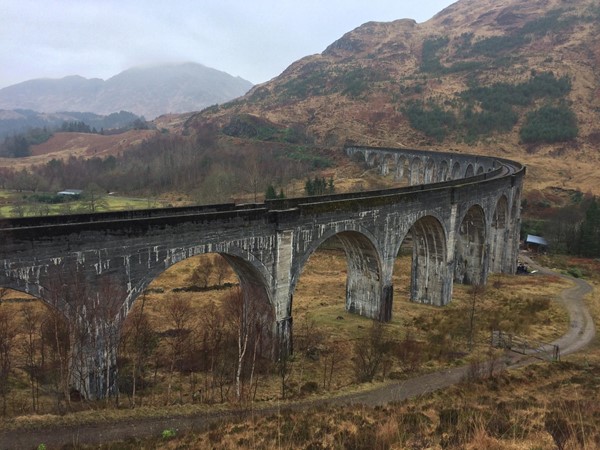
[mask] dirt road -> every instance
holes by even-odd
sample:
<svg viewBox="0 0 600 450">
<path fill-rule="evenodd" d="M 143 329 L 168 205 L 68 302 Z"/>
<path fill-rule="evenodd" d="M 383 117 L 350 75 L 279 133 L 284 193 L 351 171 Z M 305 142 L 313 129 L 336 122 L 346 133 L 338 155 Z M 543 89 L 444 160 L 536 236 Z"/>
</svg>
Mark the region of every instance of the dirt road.
<svg viewBox="0 0 600 450">
<path fill-rule="evenodd" d="M 160 435 L 163 430 L 171 428 L 181 431 L 206 429 L 211 423 L 222 421 L 239 420 L 252 415 L 268 415 L 277 413 L 279 409 L 274 407 L 248 411 L 237 411 L 210 413 L 191 416 L 176 416 L 166 419 L 143 419 L 107 424 L 88 425 L 58 429 L 52 428 L 29 431 L 0 431 L 0 449 L 35 449 L 40 443 L 44 443 L 48 449 L 57 448 L 67 445 L 87 444 L 91 445 L 135 438 L 142 438 Z M 444 388 L 460 382 L 468 375 L 470 369 L 467 365 L 446 370 L 428 374 L 362 393 L 351 394 L 320 402 L 319 405 L 338 405 L 359 404 L 373 406 L 406 399 Z M 593 288 L 583 280 L 570 278 L 576 285 L 563 291 L 559 300 L 564 304 L 570 315 L 570 330 L 552 344 L 560 347 L 561 356 L 580 350 L 592 341 L 595 335 L 595 327 L 591 316 L 585 304 L 584 298 Z M 536 361 L 528 356 L 516 355 L 508 355 L 495 363 L 499 369 L 521 366 Z M 299 410 L 315 407 L 316 400 L 285 404 L 286 410 Z M 556 273 L 541 267 L 525 257 L 529 266 L 545 273 L 557 275 Z"/>
</svg>

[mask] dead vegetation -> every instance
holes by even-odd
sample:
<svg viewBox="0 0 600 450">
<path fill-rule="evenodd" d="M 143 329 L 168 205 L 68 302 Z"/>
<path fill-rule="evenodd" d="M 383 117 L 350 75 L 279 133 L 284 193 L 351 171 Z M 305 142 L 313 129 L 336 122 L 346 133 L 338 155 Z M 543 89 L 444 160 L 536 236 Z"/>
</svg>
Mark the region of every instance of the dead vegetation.
<svg viewBox="0 0 600 450">
<path fill-rule="evenodd" d="M 493 276 L 486 291 L 473 292 L 469 286 L 455 285 L 453 302 L 443 309 L 408 301 L 410 257 L 399 257 L 396 269 L 393 320 L 388 324 L 374 327 L 371 320 L 345 312 L 345 260 L 343 254 L 333 250 L 320 250 L 311 257 L 302 275 L 294 296 L 295 354 L 282 365 L 272 364 L 268 351 L 268 335 L 260 331 L 242 330 L 231 321 L 233 304 L 227 300 L 236 291 L 237 279 L 228 267 L 222 268 L 216 255 L 192 258 L 176 265 L 158 278 L 137 301 L 125 325 L 120 350 L 120 376 L 121 394 L 117 401 L 64 403 L 57 372 L 47 372 L 55 378 L 30 378 L 26 369 L 26 309 L 41 317 L 46 308 L 38 301 L 29 301 L 12 293 L 3 300 L 0 310 L 20 318 L 19 333 L 13 343 L 14 362 L 10 372 L 10 388 L 6 393 L 6 417 L 23 417 L 11 425 L 27 423 L 27 415 L 70 412 L 68 420 L 93 420 L 93 415 L 86 419 L 85 411 L 101 408 L 110 416 L 112 408 L 119 417 L 129 408 L 134 415 L 163 408 L 166 415 L 174 407 L 197 409 L 219 405 L 266 404 L 303 398 L 320 399 L 371 388 L 378 385 L 469 362 L 473 364 L 490 357 L 489 343 L 491 330 L 497 329 L 548 342 L 564 333 L 569 323 L 565 313 L 553 299 L 567 284 L 557 277 L 537 276 L 527 277 Z M 46 360 L 51 361 L 55 354 L 46 349 Z M 43 335 L 36 342 L 32 345 L 43 345 Z M 33 357 L 41 357 L 33 348 Z"/>
</svg>

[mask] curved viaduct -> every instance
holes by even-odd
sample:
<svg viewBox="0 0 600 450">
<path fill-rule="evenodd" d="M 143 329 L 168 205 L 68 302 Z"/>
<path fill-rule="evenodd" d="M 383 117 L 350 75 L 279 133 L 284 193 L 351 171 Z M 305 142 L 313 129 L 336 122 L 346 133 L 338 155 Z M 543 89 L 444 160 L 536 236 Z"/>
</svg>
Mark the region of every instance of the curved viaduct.
<svg viewBox="0 0 600 450">
<path fill-rule="evenodd" d="M 407 187 L 365 192 L 267 201 L 263 204 L 240 205 L 230 204 L 78 215 L 7 219 L 0 220 L 0 286 L 30 293 L 65 314 L 71 330 L 79 330 L 79 356 L 73 362 L 72 385 L 89 398 L 99 398 L 113 393 L 119 329 L 134 302 L 154 278 L 174 264 L 198 254 L 218 253 L 227 259 L 238 276 L 244 297 L 251 295 L 271 306 L 277 346 L 274 355 L 291 351 L 293 294 L 303 267 L 312 253 L 326 241 L 343 249 L 347 255 L 346 310 L 382 321 L 390 320 L 393 300 L 392 274 L 394 261 L 406 237 L 412 239 L 411 301 L 443 306 L 451 300 L 453 283 L 485 284 L 488 272 L 515 273 L 520 223 L 520 197 L 526 168 L 515 162 L 496 158 L 415 150 L 347 147 L 346 154 L 379 169 L 381 174 L 407 183 Z"/>
</svg>

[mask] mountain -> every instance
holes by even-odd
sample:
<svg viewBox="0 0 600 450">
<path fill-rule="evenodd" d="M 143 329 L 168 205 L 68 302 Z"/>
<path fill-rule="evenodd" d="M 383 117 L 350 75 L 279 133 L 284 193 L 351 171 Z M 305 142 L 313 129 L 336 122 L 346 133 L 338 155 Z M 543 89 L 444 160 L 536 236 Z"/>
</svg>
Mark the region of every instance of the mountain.
<svg viewBox="0 0 600 450">
<path fill-rule="evenodd" d="M 192 128 L 206 122 L 218 124 L 225 130 L 240 130 L 239 121 L 252 115 L 281 126 L 302 126 L 317 144 L 330 148 L 352 144 L 437 148 L 514 157 L 528 164 L 530 186 L 555 186 L 600 192 L 599 152 L 600 136 L 600 49 L 597 38 L 600 34 L 600 7 L 596 0 L 460 0 L 422 24 L 408 19 L 385 23 L 369 22 L 347 33 L 319 54 L 308 56 L 294 63 L 275 79 L 255 87 L 242 98 L 196 115 L 186 123 Z"/>
<path fill-rule="evenodd" d="M 251 83 L 241 78 L 195 63 L 179 64 L 131 68 L 105 81 L 97 78 L 89 79 L 78 76 L 70 76 L 59 79 L 39 79 L 27 81 L 0 89 L 0 109 L 10 110 L 17 109 L 26 109 L 49 113 L 60 111 L 83 111 L 106 115 L 117 111 L 129 111 L 149 119 L 168 113 L 180 113 L 200 110 L 208 106 L 229 101 L 244 94 L 252 87 Z"/>
<path fill-rule="evenodd" d="M 30 110 L 17 109 L 15 110 L 0 110 L 0 139 L 12 135 L 25 132 L 33 128 L 45 128 L 51 132 L 62 127 L 63 123 L 75 123 L 82 122 L 91 128 L 100 131 L 101 129 L 108 130 L 131 128 L 136 121 L 141 121 L 140 117 L 128 112 L 123 111 L 105 116 L 92 113 L 67 112 L 47 113 L 40 113 Z"/>
</svg>

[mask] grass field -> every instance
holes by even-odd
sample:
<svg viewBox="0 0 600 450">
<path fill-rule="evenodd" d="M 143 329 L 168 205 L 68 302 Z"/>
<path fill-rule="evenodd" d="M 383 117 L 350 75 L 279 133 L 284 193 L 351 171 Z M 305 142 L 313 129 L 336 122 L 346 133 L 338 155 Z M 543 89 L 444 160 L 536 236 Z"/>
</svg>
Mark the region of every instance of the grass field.
<svg viewBox="0 0 600 450">
<path fill-rule="evenodd" d="M 14 191 L 0 190 L 0 217 L 11 218 L 9 217 L 29 216 L 52 215 L 76 213 L 81 212 L 90 212 L 91 205 L 89 200 L 84 199 L 67 201 L 63 203 L 49 204 L 51 203 L 42 203 L 34 200 L 33 193 L 27 192 L 28 193 Z M 115 195 L 103 195 L 95 199 L 95 207 L 96 212 L 138 209 L 153 208 L 165 206 L 158 199 L 148 198 L 150 199 L 122 197 Z M 55 193 L 37 193 L 37 195 L 52 195 Z"/>
</svg>

